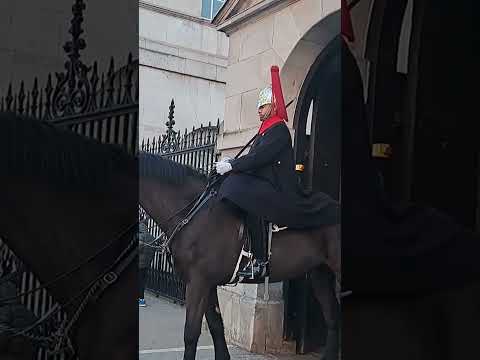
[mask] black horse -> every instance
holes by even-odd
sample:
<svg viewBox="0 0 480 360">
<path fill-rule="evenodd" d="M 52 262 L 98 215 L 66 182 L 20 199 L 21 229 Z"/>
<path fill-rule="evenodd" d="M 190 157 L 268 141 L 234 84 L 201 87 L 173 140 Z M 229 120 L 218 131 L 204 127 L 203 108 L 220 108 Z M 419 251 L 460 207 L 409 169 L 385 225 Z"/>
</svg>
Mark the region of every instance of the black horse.
<svg viewBox="0 0 480 360">
<path fill-rule="evenodd" d="M 343 354 L 346 358 L 395 359 L 453 359 L 472 358 L 472 351 L 476 351 L 475 328 L 478 321 L 478 305 L 480 297 L 480 268 L 478 260 L 480 249 L 480 236 L 456 223 L 451 217 L 425 205 L 417 204 L 395 204 L 390 202 L 381 182 L 371 156 L 362 79 L 355 59 L 344 41 L 342 47 L 342 267 L 342 288 L 352 291 L 352 295 L 342 299 L 342 343 Z"/>
<path fill-rule="evenodd" d="M 0 121 L 0 234 L 9 247 L 38 278 L 63 307 L 72 323 L 67 323 L 73 347 L 80 359 L 130 359 L 138 357 L 137 266 L 135 235 L 137 230 L 138 208 L 138 175 L 137 161 L 122 150 L 112 145 L 104 145 L 66 130 L 59 129 L 41 121 L 20 117 L 10 113 L 1 113 Z"/>
<path fill-rule="evenodd" d="M 230 359 L 225 339 L 222 318 L 218 306 L 217 287 L 225 284 L 231 279 L 243 244 L 240 234 L 243 218 L 230 205 L 213 197 L 205 205 L 173 239 L 171 245 L 176 270 L 186 283 L 186 318 L 184 334 L 185 349 L 184 360 L 195 360 L 197 343 L 201 330 L 202 319 L 205 314 L 215 346 L 215 359 Z M 329 360 L 337 360 L 339 351 L 339 305 L 336 294 L 335 282 L 322 266 L 328 265 L 340 281 L 340 243 L 338 225 L 312 229 L 296 230 L 284 230 L 275 235 L 272 241 L 272 249 L 270 281 L 277 282 L 297 277 L 311 270 L 314 295 L 321 305 L 328 329 L 325 358 Z M 160 225 L 166 233 L 170 233 L 186 214 L 178 211 L 184 208 L 203 191 L 207 183 L 207 178 L 191 168 L 154 155 L 141 153 L 139 157 L 140 169 L 140 202 L 143 207 Z"/>
</svg>

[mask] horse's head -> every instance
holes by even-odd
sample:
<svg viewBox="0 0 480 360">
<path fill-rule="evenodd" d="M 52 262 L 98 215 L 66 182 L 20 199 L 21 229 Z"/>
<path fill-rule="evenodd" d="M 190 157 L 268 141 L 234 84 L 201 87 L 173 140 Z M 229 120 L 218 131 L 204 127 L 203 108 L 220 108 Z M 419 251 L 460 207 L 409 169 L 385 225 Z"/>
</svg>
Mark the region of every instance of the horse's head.
<svg viewBox="0 0 480 360">
<path fill-rule="evenodd" d="M 140 182 L 139 201 L 143 208 L 152 216 L 158 220 L 167 218 L 171 216 L 182 208 L 195 198 L 205 187 L 207 182 L 207 176 L 192 168 L 164 158 L 160 156 L 146 153 L 139 153 L 139 178 Z"/>
</svg>

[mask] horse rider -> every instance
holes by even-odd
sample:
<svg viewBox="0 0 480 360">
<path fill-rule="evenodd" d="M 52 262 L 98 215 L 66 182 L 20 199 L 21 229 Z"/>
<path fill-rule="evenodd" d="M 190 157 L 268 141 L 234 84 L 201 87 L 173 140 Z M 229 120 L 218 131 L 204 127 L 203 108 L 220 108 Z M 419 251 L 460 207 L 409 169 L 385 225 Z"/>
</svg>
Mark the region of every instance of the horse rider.
<svg viewBox="0 0 480 360">
<path fill-rule="evenodd" d="M 253 239 L 252 244 L 256 261 L 238 273 L 241 276 L 251 276 L 252 272 L 254 278 L 265 276 L 267 257 L 265 249 L 266 231 L 265 222 L 270 222 L 277 225 L 292 228 L 310 228 L 325 225 L 339 224 L 339 206 L 337 202 L 324 193 L 305 194 L 300 188 L 295 168 L 294 155 L 290 132 L 287 126 L 288 117 L 283 97 L 279 75 L 279 70 L 277 66 L 271 66 L 272 84 L 260 92 L 257 105 L 259 119 L 261 124 L 257 134 L 248 154 L 234 159 L 225 158 L 215 164 L 216 172 L 221 175 L 228 174 L 221 184 L 218 192 L 220 199 L 227 199 L 246 213 L 245 221 Z"/>
</svg>

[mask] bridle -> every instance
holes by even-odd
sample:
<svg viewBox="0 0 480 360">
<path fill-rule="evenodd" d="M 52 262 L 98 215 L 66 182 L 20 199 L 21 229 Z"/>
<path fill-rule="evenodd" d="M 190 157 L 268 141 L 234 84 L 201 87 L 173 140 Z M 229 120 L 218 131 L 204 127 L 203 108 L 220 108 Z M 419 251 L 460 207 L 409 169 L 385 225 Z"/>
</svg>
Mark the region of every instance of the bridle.
<svg viewBox="0 0 480 360">
<path fill-rule="evenodd" d="M 179 221 L 174 225 L 172 230 L 169 235 L 163 232 L 153 240 L 150 242 L 142 244 L 145 246 L 152 247 L 160 250 L 161 253 L 167 252 L 171 254 L 171 245 L 175 237 L 190 221 L 202 208 L 210 199 L 216 196 L 217 192 L 214 188 L 214 185 L 222 178 L 216 174 L 210 174 L 208 180 L 208 181 L 203 191 L 190 202 L 161 223 L 156 225 L 161 229 L 167 229 L 170 221 L 178 216 L 188 210 L 187 214 Z M 160 245 L 153 245 L 160 241 Z"/>
<path fill-rule="evenodd" d="M 74 324 L 77 322 L 87 305 L 95 303 L 105 290 L 117 281 L 122 272 L 131 264 L 138 254 L 137 238 L 133 238 L 117 257 L 115 261 L 109 265 L 106 269 L 79 292 L 62 305 L 63 309 L 81 298 L 80 302 L 72 316 L 63 320 L 56 327 L 56 331 L 47 336 L 39 335 L 35 331 L 61 311 L 62 309 L 58 303 L 39 319 L 32 324 L 22 328 L 16 328 L 0 325 L 0 334 L 7 333 L 7 338 L 22 336 L 46 347 L 50 354 L 58 354 L 68 351 L 75 355 L 75 350 L 69 337 L 69 333 Z M 26 295 L 37 292 L 46 288 L 54 287 L 60 281 L 67 278 L 81 269 L 96 259 L 120 240 L 137 230 L 138 220 L 123 230 L 108 243 L 94 254 L 67 272 L 62 273 L 52 280 L 43 285 L 8 298 L 0 299 L 0 306 Z"/>
</svg>

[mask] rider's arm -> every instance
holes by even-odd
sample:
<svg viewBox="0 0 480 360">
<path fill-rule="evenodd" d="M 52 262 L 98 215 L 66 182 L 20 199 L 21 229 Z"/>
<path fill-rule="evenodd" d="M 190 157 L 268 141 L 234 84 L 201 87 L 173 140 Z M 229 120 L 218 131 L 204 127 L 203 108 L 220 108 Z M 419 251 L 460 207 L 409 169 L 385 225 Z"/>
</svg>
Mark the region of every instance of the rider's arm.
<svg viewBox="0 0 480 360">
<path fill-rule="evenodd" d="M 276 161 L 276 157 L 286 146 L 290 146 L 290 134 L 286 126 L 278 125 L 272 128 L 265 133 L 264 138 L 260 144 L 247 154 L 237 159 L 229 162 L 231 163 L 233 172 L 242 172 L 257 169 L 273 163 Z"/>
</svg>

